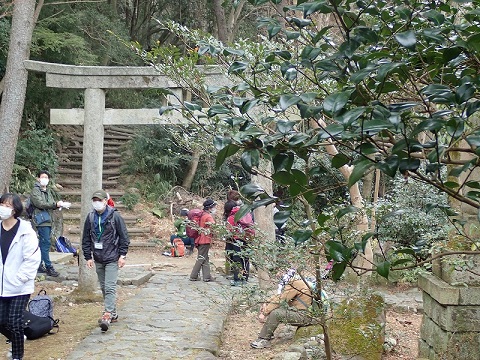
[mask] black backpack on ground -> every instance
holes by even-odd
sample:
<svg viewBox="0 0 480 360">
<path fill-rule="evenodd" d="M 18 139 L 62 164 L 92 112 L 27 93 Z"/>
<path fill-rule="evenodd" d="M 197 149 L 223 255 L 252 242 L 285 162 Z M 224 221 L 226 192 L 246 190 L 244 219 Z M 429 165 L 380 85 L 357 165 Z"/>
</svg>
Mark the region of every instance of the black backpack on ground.
<svg viewBox="0 0 480 360">
<path fill-rule="evenodd" d="M 54 303 L 52 298 L 47 295 L 46 291 L 42 288 L 37 295 L 30 300 L 27 306 L 27 309 L 24 313 L 24 317 L 25 323 L 24 332 L 28 339 L 36 339 L 48 333 L 52 333 L 53 328 L 57 328 L 58 333 L 59 324 L 59 319 L 54 319 L 53 312 Z"/>
</svg>

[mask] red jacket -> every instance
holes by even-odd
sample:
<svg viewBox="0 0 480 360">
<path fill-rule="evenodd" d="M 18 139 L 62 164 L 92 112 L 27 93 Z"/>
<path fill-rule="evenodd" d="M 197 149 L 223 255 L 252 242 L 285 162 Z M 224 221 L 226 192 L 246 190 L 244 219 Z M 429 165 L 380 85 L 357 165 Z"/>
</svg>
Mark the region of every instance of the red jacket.
<svg viewBox="0 0 480 360">
<path fill-rule="evenodd" d="M 199 231 L 199 235 L 195 240 L 195 244 L 196 246 L 201 245 L 208 244 L 212 243 L 213 234 L 211 232 L 211 225 L 215 223 L 215 222 L 210 212 L 206 211 L 205 211 L 201 217 L 199 223 L 200 228 Z"/>
</svg>

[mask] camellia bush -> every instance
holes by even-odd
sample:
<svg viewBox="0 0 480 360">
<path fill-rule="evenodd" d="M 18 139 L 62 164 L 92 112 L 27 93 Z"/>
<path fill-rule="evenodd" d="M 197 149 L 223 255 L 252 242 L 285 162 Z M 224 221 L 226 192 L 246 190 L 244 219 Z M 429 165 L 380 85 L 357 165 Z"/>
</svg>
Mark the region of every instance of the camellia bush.
<svg viewBox="0 0 480 360">
<path fill-rule="evenodd" d="M 480 22 L 479 1 L 464 1 L 342 0 L 296 1 L 295 5 L 286 5 L 280 0 L 248 0 L 251 4 L 265 8 L 270 5 L 274 16 L 259 19 L 260 38 L 226 45 L 211 37 L 196 34 L 180 25 L 170 25 L 170 30 L 183 39 L 191 55 L 184 55 L 174 66 L 168 56 L 157 56 L 157 49 L 141 54 L 146 61 L 170 76 L 177 74 L 179 86 L 191 85 L 195 101 L 184 101 L 180 109 L 197 124 L 208 122 L 216 126 L 214 144 L 218 152 L 216 163 L 218 168 L 231 156 L 240 156 L 242 167 L 250 173 L 267 177 L 286 190 L 281 200 L 255 183 L 243 185 L 241 195 L 251 200 L 237 212 L 237 218 L 256 208 L 282 202 L 281 210 L 273 217 L 277 226 L 290 219 L 293 208 L 303 207 L 302 221 L 295 212 L 295 227 L 290 234 L 295 244 L 304 244 L 318 279 L 314 299 L 321 302 L 320 257 L 334 260 L 332 279 L 339 280 L 347 267 L 361 274 L 373 271 L 388 279 L 390 271 L 425 263 L 409 246 L 399 246 L 390 257 L 386 253 L 374 259 L 376 232 L 370 226 L 374 218 L 361 195 L 360 185 L 371 171 L 392 178 L 400 174 L 406 181 L 424 184 L 448 196 L 455 204 L 469 207 L 474 214 L 480 207 L 479 149 L 480 143 L 479 112 Z M 315 179 L 322 170 L 318 162 L 326 157 L 331 167 L 339 171 L 348 190 L 349 203 L 339 208 L 314 209 L 325 189 Z M 203 85 L 201 71 L 195 64 L 219 64 L 228 81 L 214 86 Z M 453 209 L 433 196 L 425 208 L 443 210 L 448 216 L 457 215 Z M 345 220 L 356 219 L 353 243 L 351 236 L 343 236 Z M 327 358 L 331 358 L 328 336 L 324 336 Z M 327 335 L 325 316 L 320 312 L 319 319 Z M 451 219 L 453 225 L 466 223 L 458 216 Z M 160 112 L 177 108 L 169 105 Z"/>
<path fill-rule="evenodd" d="M 367 267 L 355 264 L 354 259 L 368 251 L 375 233 L 368 227 L 369 219 L 357 187 L 366 175 L 375 170 L 391 178 L 399 174 L 409 181 L 423 183 L 478 211 L 480 207 L 480 184 L 478 175 L 480 135 L 478 123 L 479 91 L 480 14 L 477 1 L 466 2 L 422 1 L 300 1 L 280 9 L 275 17 L 258 19 L 263 36 L 255 41 L 241 41 L 227 46 L 212 38 L 198 37 L 192 32 L 176 30 L 199 56 L 221 65 L 232 84 L 225 86 L 196 87 L 204 92 L 205 102 L 183 102 L 186 116 L 213 121 L 220 126 L 214 141 L 218 151 L 217 167 L 233 154 L 241 154 L 241 165 L 249 172 L 262 175 L 262 162 L 272 163 L 271 179 L 289 191 L 282 200 L 286 206 L 274 216 L 277 224 L 290 217 L 289 204 L 301 203 L 305 210 L 305 219 L 292 235 L 296 243 L 311 241 L 319 247 L 313 252 L 335 260 L 334 279 L 338 279 L 348 265 L 360 272 L 373 270 L 386 277 L 399 264 L 386 258 L 373 264 L 370 257 Z M 319 171 L 317 160 L 329 157 L 330 165 L 340 171 L 350 192 L 351 203 L 334 214 L 310 211 L 324 190 L 311 180 Z M 352 245 L 342 241 L 328 225 L 332 218 L 339 219 L 348 214 L 356 214 L 359 226 L 358 241 Z M 251 199 L 238 216 L 254 208 L 275 203 L 279 200 L 254 183 L 242 187 L 242 194 Z M 278 10 L 280 1 L 250 0 L 252 4 Z M 432 199 L 427 208 L 436 208 L 454 216 L 453 209 Z M 332 235 L 330 241 L 318 236 L 326 231 Z M 405 256 L 414 253 L 399 249 Z M 147 61 L 156 62 L 152 56 Z"/>
</svg>

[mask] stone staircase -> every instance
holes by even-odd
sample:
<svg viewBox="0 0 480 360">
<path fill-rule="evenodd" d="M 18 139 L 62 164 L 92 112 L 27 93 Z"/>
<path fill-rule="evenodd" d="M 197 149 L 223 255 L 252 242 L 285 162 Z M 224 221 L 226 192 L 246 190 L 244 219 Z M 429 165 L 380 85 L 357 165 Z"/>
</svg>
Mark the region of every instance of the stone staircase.
<svg viewBox="0 0 480 360">
<path fill-rule="evenodd" d="M 56 181 L 61 187 L 58 192 L 62 199 L 72 203 L 70 209 L 62 211 L 63 223 L 63 235 L 68 237 L 74 243 L 80 243 L 80 224 L 82 165 L 83 139 L 83 126 L 60 126 L 57 130 L 65 140 L 62 148 L 58 150 L 59 163 L 58 174 Z M 122 215 L 126 223 L 132 246 L 154 246 L 153 242 L 149 241 L 150 227 L 140 222 L 140 214 L 129 211 L 121 201 L 121 197 L 125 194 L 125 189 L 120 184 L 122 160 L 124 148 L 127 142 L 132 139 L 134 133 L 131 127 L 105 126 L 103 165 L 103 177 L 102 186 L 110 195 L 114 201 L 116 207 Z"/>
</svg>

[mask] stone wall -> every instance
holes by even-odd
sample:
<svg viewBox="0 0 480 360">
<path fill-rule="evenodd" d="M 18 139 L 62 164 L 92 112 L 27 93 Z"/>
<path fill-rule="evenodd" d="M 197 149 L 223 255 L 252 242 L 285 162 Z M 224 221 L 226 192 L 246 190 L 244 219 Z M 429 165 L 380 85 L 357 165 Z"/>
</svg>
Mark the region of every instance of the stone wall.
<svg viewBox="0 0 480 360">
<path fill-rule="evenodd" d="M 419 356 L 431 360 L 476 360 L 480 358 L 479 352 L 480 342 L 480 287 L 470 286 L 463 281 L 463 286 L 454 286 L 435 275 L 422 275 L 419 279 L 419 286 L 423 293 L 424 316 L 422 322 L 419 344 Z"/>
</svg>

